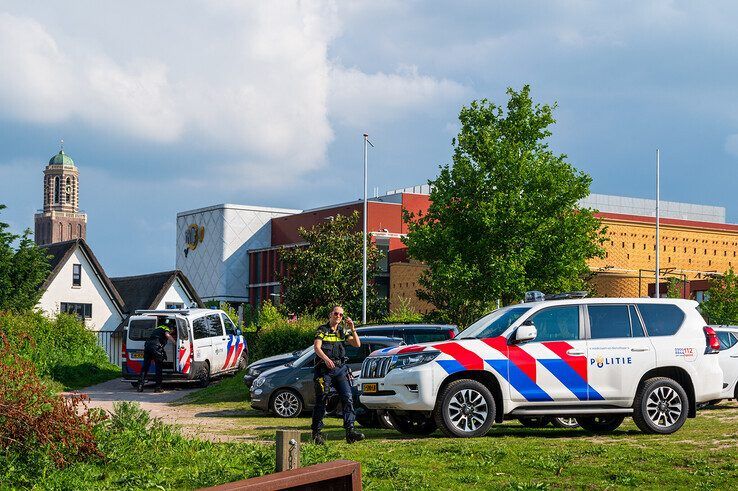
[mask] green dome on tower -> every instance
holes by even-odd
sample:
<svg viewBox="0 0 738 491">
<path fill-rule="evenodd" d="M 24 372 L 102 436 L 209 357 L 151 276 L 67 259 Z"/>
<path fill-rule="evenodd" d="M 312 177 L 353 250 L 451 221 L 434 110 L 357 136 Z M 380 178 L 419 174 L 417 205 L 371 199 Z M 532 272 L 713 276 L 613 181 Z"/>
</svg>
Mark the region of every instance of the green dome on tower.
<svg viewBox="0 0 738 491">
<path fill-rule="evenodd" d="M 66 154 L 61 149 L 58 154 L 54 155 L 49 161 L 49 165 L 62 165 L 75 166 L 74 162 L 71 157 Z"/>
</svg>

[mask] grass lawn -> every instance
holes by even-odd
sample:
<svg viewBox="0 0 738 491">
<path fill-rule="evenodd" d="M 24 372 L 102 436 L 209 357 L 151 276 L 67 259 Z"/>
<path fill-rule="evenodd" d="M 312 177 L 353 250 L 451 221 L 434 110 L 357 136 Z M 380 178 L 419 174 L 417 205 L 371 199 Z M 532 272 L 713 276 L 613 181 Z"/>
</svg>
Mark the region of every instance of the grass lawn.
<svg viewBox="0 0 738 491">
<path fill-rule="evenodd" d="M 321 462 L 338 458 L 361 461 L 365 489 L 529 489 L 574 488 L 603 489 L 632 487 L 714 489 L 731 487 L 738 474 L 738 405 L 730 402 L 701 411 L 696 419 L 690 419 L 681 430 L 670 436 L 643 435 L 628 418 L 623 426 L 611 434 L 603 436 L 590 436 L 582 430 L 544 429 L 527 429 L 514 420 L 495 426 L 486 437 L 475 439 L 450 439 L 437 432 L 429 437 L 411 438 L 390 430 L 366 429 L 367 441 L 352 445 L 345 444 L 340 418 L 327 418 L 325 427 L 329 442 L 325 450 L 308 443 L 303 446 L 304 461 Z M 225 433 L 249 436 L 258 441 L 272 441 L 276 430 L 282 428 L 300 428 L 305 430 L 304 439 L 309 439 L 310 415 L 292 419 L 282 419 L 251 409 L 245 397 L 246 392 L 240 377 L 236 376 L 190 396 L 180 403 L 188 407 L 208 405 L 211 412 L 227 415 L 233 421 Z"/>
</svg>

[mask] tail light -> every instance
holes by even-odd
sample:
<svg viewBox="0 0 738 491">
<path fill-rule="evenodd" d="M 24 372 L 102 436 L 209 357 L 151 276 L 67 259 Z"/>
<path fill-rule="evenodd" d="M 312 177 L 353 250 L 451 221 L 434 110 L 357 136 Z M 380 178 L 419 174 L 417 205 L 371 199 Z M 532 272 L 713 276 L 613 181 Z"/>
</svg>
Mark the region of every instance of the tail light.
<svg viewBox="0 0 738 491">
<path fill-rule="evenodd" d="M 455 338 L 455 334 L 454 330 L 449 330 L 448 333 L 449 335 L 449 339 L 451 339 Z"/>
<path fill-rule="evenodd" d="M 193 361 L 194 361 L 194 345 L 192 341 L 190 341 L 190 360 Z"/>
<path fill-rule="evenodd" d="M 121 354 L 121 358 L 123 362 L 127 361 L 127 349 L 125 339 L 122 344 Z"/>
<path fill-rule="evenodd" d="M 720 343 L 716 333 L 712 327 L 706 326 L 703 328 L 706 338 L 707 347 L 705 353 L 715 353 L 719 352 L 720 348 Z"/>
</svg>

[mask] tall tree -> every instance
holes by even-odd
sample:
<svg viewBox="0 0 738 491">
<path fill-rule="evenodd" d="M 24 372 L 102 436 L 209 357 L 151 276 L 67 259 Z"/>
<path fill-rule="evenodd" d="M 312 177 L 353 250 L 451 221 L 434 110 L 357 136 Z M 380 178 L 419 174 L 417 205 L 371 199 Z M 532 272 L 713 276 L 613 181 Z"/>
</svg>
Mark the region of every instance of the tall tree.
<svg viewBox="0 0 738 491">
<path fill-rule="evenodd" d="M 359 216 L 358 211 L 349 216 L 337 215 L 332 219 L 325 221 L 308 230 L 300 227 L 299 232 L 307 245 L 281 250 L 280 255 L 285 267 L 286 274 L 281 278 L 284 291 L 282 298 L 289 311 L 301 314 L 310 313 L 321 317 L 326 316 L 334 304 L 341 304 L 349 316 L 360 320 L 362 304 L 363 233 L 357 230 Z M 375 287 L 370 283 L 367 289 L 367 318 L 376 319 L 384 315 L 384 302 L 378 297 Z M 380 250 L 368 239 L 367 268 L 367 278 L 371 281 L 379 271 Z"/>
<path fill-rule="evenodd" d="M 47 254 L 33 242 L 30 229 L 26 229 L 21 236 L 8 231 L 9 227 L 7 223 L 0 222 L 0 311 L 8 311 L 19 312 L 31 310 L 37 305 L 42 293 L 39 288 L 49 273 L 49 264 Z M 0 212 L 7 207 L 0 204 Z M 13 246 L 17 241 L 17 247 Z"/>
<path fill-rule="evenodd" d="M 429 267 L 420 278 L 419 297 L 432 303 L 437 309 L 435 315 L 440 320 L 465 326 L 496 306 L 498 299 L 505 305 L 521 298 L 526 290 L 554 292 L 584 288 L 583 276 L 588 272 L 587 259 L 603 255 L 604 231 L 591 210 L 578 207 L 577 202 L 589 194 L 590 177 L 567 163 L 566 156 L 553 154 L 546 141 L 553 123 L 552 106 L 532 103 L 529 86 L 519 91 L 509 89 L 506 110 L 487 100 L 475 101 L 460 111 L 461 130 L 453 141 L 453 166 L 443 165 L 436 179 L 431 181 L 431 203 L 427 214 L 418 217 L 406 212 L 405 219 L 409 225 L 409 234 L 404 240 L 412 257 L 424 262 Z"/>
<path fill-rule="evenodd" d="M 723 276 L 716 278 L 712 280 L 706 296 L 708 298 L 700 305 L 700 310 L 710 324 L 738 324 L 738 277 L 731 267 Z"/>
</svg>

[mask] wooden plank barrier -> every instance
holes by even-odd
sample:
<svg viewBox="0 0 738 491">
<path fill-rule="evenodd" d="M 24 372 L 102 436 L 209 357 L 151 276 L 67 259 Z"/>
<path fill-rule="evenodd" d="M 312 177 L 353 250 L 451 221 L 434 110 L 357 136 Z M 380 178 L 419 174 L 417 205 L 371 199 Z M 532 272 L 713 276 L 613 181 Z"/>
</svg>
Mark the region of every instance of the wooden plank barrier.
<svg viewBox="0 0 738 491">
<path fill-rule="evenodd" d="M 320 464 L 294 469 L 254 478 L 202 489 L 209 491 L 275 491 L 279 490 L 304 491 L 358 491 L 362 490 L 361 477 L 361 467 L 359 462 L 344 460 L 338 460 Z"/>
</svg>

